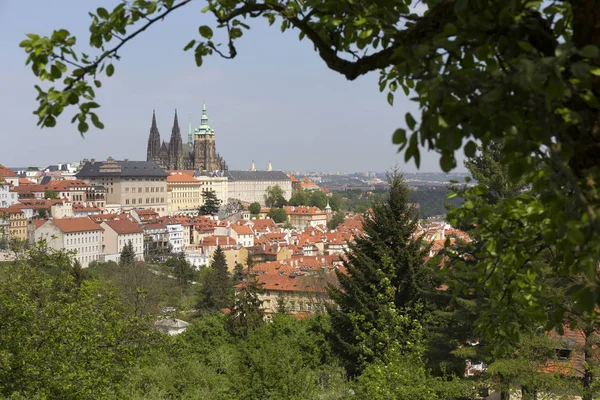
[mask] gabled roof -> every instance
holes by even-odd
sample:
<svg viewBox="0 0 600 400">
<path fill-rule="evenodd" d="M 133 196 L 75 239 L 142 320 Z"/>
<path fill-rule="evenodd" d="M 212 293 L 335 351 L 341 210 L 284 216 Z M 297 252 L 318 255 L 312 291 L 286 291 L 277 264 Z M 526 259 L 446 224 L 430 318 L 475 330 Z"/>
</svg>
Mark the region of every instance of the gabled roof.
<svg viewBox="0 0 600 400">
<path fill-rule="evenodd" d="M 186 172 L 184 171 L 171 171 L 169 176 L 167 178 L 167 182 L 170 183 L 184 183 L 186 182 L 190 183 L 194 183 L 201 186 L 201 182 L 197 180 L 191 175 L 182 172 Z"/>
<path fill-rule="evenodd" d="M 118 234 L 125 234 L 144 233 L 137 223 L 132 222 L 129 220 L 111 220 L 103 222 Z"/>
<path fill-rule="evenodd" d="M 253 233 L 249 226 L 244 225 L 240 226 L 241 225 L 232 225 L 231 228 L 239 235 L 253 235 Z"/>
<path fill-rule="evenodd" d="M 9 177 L 14 178 L 18 177 L 18 176 L 15 172 L 8 168 L 6 168 L 1 165 L 0 166 L 0 178 L 5 178 Z"/>
<path fill-rule="evenodd" d="M 52 219 L 48 221 L 56 226 L 65 233 L 83 232 L 92 231 L 101 231 L 104 229 L 100 226 L 87 217 L 81 217 L 79 218 L 74 218 Z"/>
</svg>

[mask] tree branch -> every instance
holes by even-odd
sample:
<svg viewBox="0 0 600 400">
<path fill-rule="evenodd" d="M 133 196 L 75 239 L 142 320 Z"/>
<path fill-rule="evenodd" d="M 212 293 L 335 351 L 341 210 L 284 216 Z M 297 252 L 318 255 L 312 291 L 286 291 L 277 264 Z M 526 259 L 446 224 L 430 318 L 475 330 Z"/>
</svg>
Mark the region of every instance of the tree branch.
<svg viewBox="0 0 600 400">
<path fill-rule="evenodd" d="M 387 48 L 367 56 L 360 57 L 355 61 L 349 61 L 339 57 L 337 53 L 310 25 L 308 19 L 301 19 L 295 16 L 286 18 L 283 14 L 286 10 L 285 6 L 279 3 L 273 4 L 257 4 L 247 3 L 242 6 L 231 11 L 221 17 L 213 10 L 218 22 L 223 25 L 237 17 L 257 12 L 274 11 L 278 13 L 306 35 L 315 46 L 317 51 L 329 68 L 344 75 L 348 80 L 352 80 L 371 71 L 383 69 L 395 63 L 394 52 L 404 46 L 409 46 L 431 38 L 441 31 L 446 24 L 455 18 L 454 9 L 454 0 L 445 0 L 435 7 L 426 15 L 420 18 L 410 27 L 398 32 L 392 44 Z"/>
<path fill-rule="evenodd" d="M 128 36 L 123 38 L 119 37 L 120 43 L 111 49 L 106 51 L 93 62 L 82 68 L 83 72 L 75 78 L 73 80 L 65 89 L 65 91 L 73 87 L 76 82 L 83 80 L 88 73 L 98 67 L 102 61 L 116 54 L 120 48 L 139 34 L 147 29 L 156 22 L 162 19 L 169 14 L 179 8 L 191 2 L 193 0 L 183 0 L 182 2 L 167 9 L 164 12 L 153 18 L 147 18 L 148 22 L 142 26 L 137 30 Z"/>
</svg>

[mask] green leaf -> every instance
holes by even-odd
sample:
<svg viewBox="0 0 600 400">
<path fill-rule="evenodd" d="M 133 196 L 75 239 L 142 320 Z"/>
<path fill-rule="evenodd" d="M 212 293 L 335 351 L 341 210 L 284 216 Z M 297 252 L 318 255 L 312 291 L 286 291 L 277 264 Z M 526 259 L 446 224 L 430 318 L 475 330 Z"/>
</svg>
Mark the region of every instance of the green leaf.
<svg viewBox="0 0 600 400">
<path fill-rule="evenodd" d="M 440 127 L 444 128 L 448 128 L 448 125 L 444 118 L 440 115 L 438 115 L 438 123 Z"/>
<path fill-rule="evenodd" d="M 591 72 L 590 65 L 583 61 L 579 61 L 572 64 L 570 70 L 574 77 L 579 78 L 587 78 Z"/>
<path fill-rule="evenodd" d="M 408 127 L 410 128 L 408 129 L 414 130 L 416 123 L 415 119 L 414 119 L 410 113 L 406 113 L 405 115 L 405 119 Z"/>
<path fill-rule="evenodd" d="M 363 31 L 359 34 L 359 38 L 364 39 L 366 39 L 372 36 L 373 32 L 373 29 L 368 29 Z"/>
<path fill-rule="evenodd" d="M 62 75 L 61 71 L 59 69 L 56 65 L 52 65 L 51 68 L 51 75 L 53 79 L 59 79 Z"/>
<path fill-rule="evenodd" d="M 78 129 L 80 133 L 84 133 L 88 131 L 89 127 L 89 125 L 85 122 L 80 122 L 78 125 Z"/>
<path fill-rule="evenodd" d="M 191 40 L 184 48 L 183 50 L 186 51 L 190 49 L 195 45 L 196 41 L 197 40 Z"/>
<path fill-rule="evenodd" d="M 582 57 L 589 58 L 594 58 L 599 57 L 600 53 L 597 46 L 591 45 L 585 45 L 579 52 L 579 53 Z"/>
<path fill-rule="evenodd" d="M 109 18 L 109 14 L 107 10 L 104 8 L 101 7 L 97 9 L 97 15 L 103 19 L 107 19 Z"/>
<path fill-rule="evenodd" d="M 104 128 L 104 124 L 101 122 L 100 121 L 97 115 L 93 113 L 90 114 L 92 122 L 95 127 L 99 129 L 103 129 Z"/>
<path fill-rule="evenodd" d="M 573 244 L 577 245 L 582 244 L 585 238 L 585 237 L 582 231 L 576 227 L 573 227 L 568 230 L 567 235 L 567 239 Z"/>
<path fill-rule="evenodd" d="M 467 157 L 471 158 L 475 156 L 477 148 L 477 147 L 476 143 L 470 140 L 471 141 L 468 141 L 464 148 L 464 152 L 466 156 Z"/>
<path fill-rule="evenodd" d="M 79 102 L 79 98 L 77 94 L 75 92 L 71 92 L 68 96 L 68 100 L 69 104 L 73 105 L 78 103 Z"/>
<path fill-rule="evenodd" d="M 449 154 L 443 154 L 440 159 L 440 165 L 442 169 L 444 172 L 448 172 L 452 170 L 452 169 L 456 167 L 456 162 L 453 156 Z"/>
<path fill-rule="evenodd" d="M 389 92 L 387 96 L 387 100 L 390 105 L 393 106 L 394 97 L 393 93 Z"/>
<path fill-rule="evenodd" d="M 97 80 L 94 80 L 94 83 L 97 88 L 100 88 L 102 85 L 101 81 Z"/>
<path fill-rule="evenodd" d="M 213 35 L 213 32 L 211 28 L 205 25 L 199 27 L 199 32 L 201 36 L 207 39 L 211 39 Z"/>
<path fill-rule="evenodd" d="M 106 74 L 109 78 L 110 77 L 112 76 L 114 72 L 114 68 L 113 64 L 109 64 L 106 68 Z"/>
<path fill-rule="evenodd" d="M 397 128 L 393 134 L 392 139 L 392 143 L 396 145 L 405 145 L 407 140 L 406 134 L 406 130 L 401 128 Z"/>
<path fill-rule="evenodd" d="M 596 76 L 600 76 L 600 68 L 594 68 L 590 70 L 590 73 Z"/>
<path fill-rule="evenodd" d="M 48 116 L 44 121 L 44 126 L 47 127 L 54 127 L 56 124 L 56 119 L 52 116 Z"/>
</svg>

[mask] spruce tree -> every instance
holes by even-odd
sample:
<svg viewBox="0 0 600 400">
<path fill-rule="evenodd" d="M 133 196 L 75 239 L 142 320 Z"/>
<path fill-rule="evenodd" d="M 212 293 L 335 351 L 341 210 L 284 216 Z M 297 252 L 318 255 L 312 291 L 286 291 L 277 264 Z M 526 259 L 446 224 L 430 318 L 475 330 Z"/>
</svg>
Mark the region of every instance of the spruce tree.
<svg viewBox="0 0 600 400">
<path fill-rule="evenodd" d="M 406 309 L 414 307 L 423 308 L 417 305 L 426 301 L 427 293 L 433 291 L 434 283 L 430 271 L 425 265 L 424 259 L 427 248 L 419 237 L 414 237 L 418 220 L 417 213 L 408 203 L 409 190 L 400 173 L 395 169 L 388 177 L 390 192 L 387 200 L 373 203 L 372 212 L 366 214 L 362 233 L 350 247 L 351 250 L 345 263 L 347 274 L 338 272 L 339 288 L 330 287 L 329 292 L 336 305 L 328 307 L 332 323 L 332 337 L 333 347 L 343 361 L 347 372 L 352 376 L 360 372 L 366 364 L 383 356 L 383 351 L 375 348 L 378 330 L 387 331 L 391 336 L 400 335 L 394 327 L 386 327 L 386 318 L 381 317 L 390 309 L 389 300 L 396 311 L 404 314 Z"/>
<path fill-rule="evenodd" d="M 213 190 L 209 190 L 202 193 L 204 203 L 199 209 L 200 215 L 214 215 L 218 213 L 221 205 L 221 200 L 217 198 L 216 192 Z"/>
<path fill-rule="evenodd" d="M 242 285 L 235 297 L 235 301 L 228 317 L 228 325 L 231 333 L 236 337 L 246 338 L 248 334 L 259 327 L 263 324 L 264 313 L 259 295 L 263 293 L 263 289 L 254 276 L 249 273 L 247 279 Z"/>
<path fill-rule="evenodd" d="M 228 271 L 225 255 L 221 247 L 217 245 L 209 270 L 204 272 L 199 294 L 199 302 L 198 307 L 203 310 L 211 312 L 215 312 L 227 307 L 231 304 L 232 288 L 230 273 Z"/>
<path fill-rule="evenodd" d="M 135 253 L 132 242 L 130 241 L 122 249 L 119 261 L 120 266 L 131 265 L 135 263 Z"/>
</svg>

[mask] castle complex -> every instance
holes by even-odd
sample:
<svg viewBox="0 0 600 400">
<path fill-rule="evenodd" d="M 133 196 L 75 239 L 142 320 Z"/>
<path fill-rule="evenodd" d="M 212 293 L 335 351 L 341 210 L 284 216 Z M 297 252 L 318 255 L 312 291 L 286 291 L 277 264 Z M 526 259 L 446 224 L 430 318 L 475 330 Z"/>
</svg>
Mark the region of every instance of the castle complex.
<svg viewBox="0 0 600 400">
<path fill-rule="evenodd" d="M 153 111 L 152 123 L 147 148 L 147 161 L 154 161 L 162 168 L 166 170 L 194 170 L 205 171 L 228 170 L 227 165 L 221 156 L 216 152 L 215 133 L 208 124 L 208 118 L 206 112 L 206 105 L 203 104 L 201 120 L 199 127 L 192 132 L 191 123 L 190 124 L 188 135 L 188 141 L 185 145 L 182 140 L 178 121 L 177 110 L 175 113 L 170 142 L 161 141 L 159 132 L 157 127 L 155 115 Z"/>
</svg>

